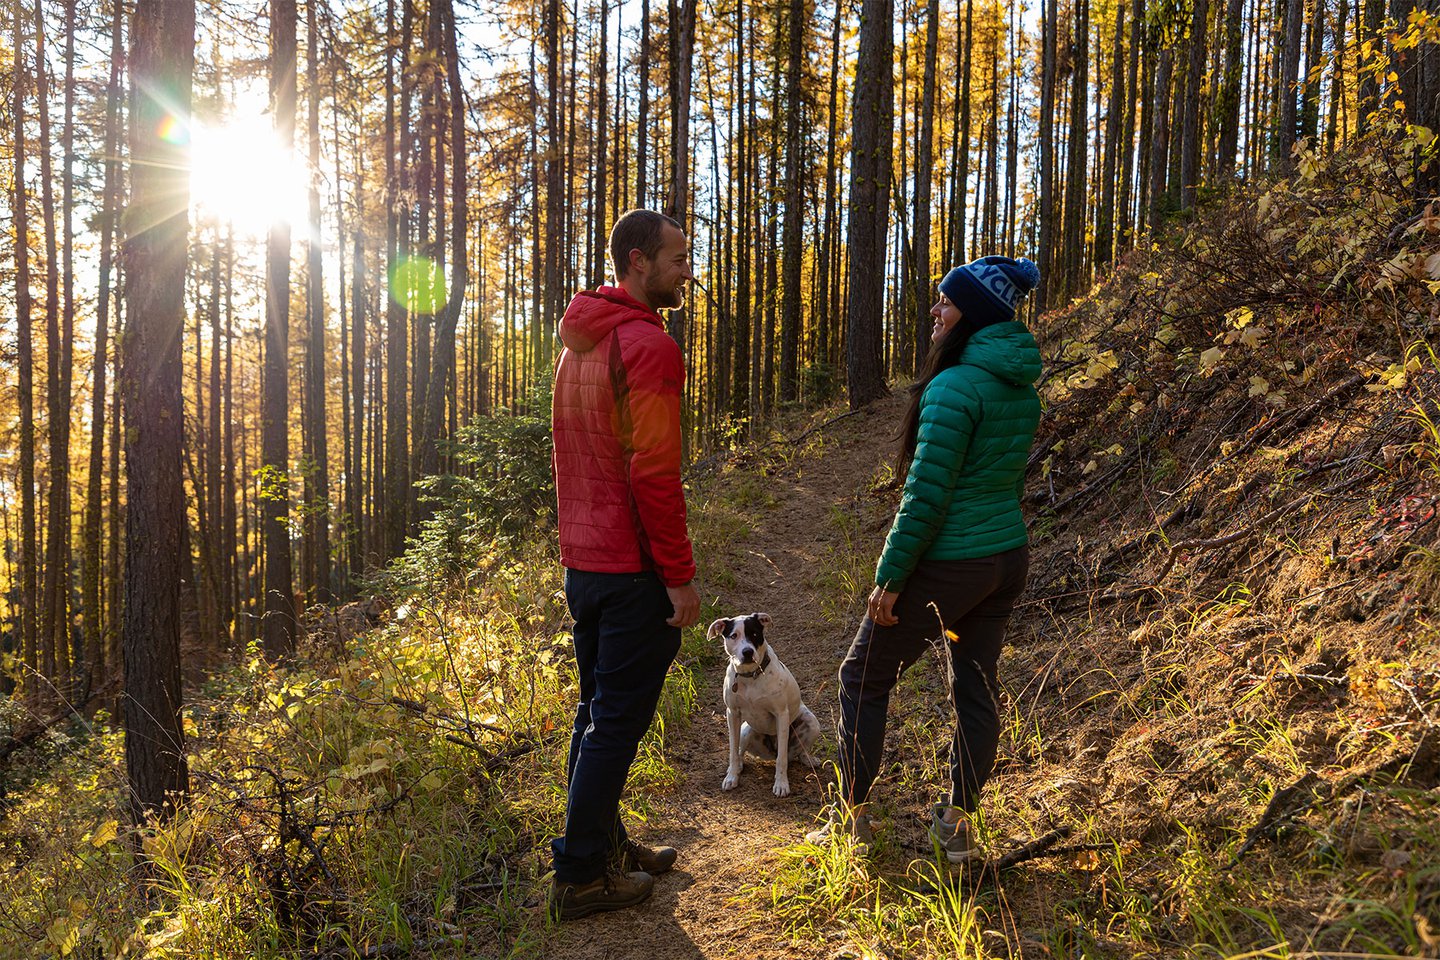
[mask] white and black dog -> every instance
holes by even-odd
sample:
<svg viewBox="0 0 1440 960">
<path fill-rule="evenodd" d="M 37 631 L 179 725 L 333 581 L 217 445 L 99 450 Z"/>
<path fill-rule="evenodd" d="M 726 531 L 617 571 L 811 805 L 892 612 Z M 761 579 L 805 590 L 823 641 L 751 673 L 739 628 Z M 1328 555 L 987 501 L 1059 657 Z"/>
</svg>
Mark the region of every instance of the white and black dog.
<svg viewBox="0 0 1440 960">
<path fill-rule="evenodd" d="M 769 614 L 757 613 L 746 616 L 718 619 L 709 626 L 707 637 L 721 636 L 729 659 L 723 697 L 726 708 L 729 734 L 729 761 L 721 789 L 730 790 L 737 786 L 745 754 L 777 762 L 773 792 L 778 797 L 788 796 L 790 789 L 787 769 L 792 750 L 808 766 L 816 766 L 808 751 L 821 730 L 819 722 L 810 709 L 803 704 L 797 682 L 766 642 L 764 629 L 772 623 Z"/>
</svg>

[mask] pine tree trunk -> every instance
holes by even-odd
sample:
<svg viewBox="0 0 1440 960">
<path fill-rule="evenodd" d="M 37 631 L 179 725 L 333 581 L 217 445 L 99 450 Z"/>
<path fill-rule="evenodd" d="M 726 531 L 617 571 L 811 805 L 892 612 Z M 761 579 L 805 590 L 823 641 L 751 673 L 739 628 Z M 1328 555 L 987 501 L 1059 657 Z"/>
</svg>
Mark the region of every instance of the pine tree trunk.
<svg viewBox="0 0 1440 960">
<path fill-rule="evenodd" d="M 1369 129 L 1371 116 L 1379 105 L 1379 85 L 1375 71 L 1367 68 L 1369 61 L 1362 58 L 1359 62 L 1358 104 L 1358 133 L 1362 135 Z M 1369 40 L 1374 43 L 1377 56 L 1380 52 L 1381 34 L 1385 13 L 1385 0 L 1364 0 L 1363 15 L 1363 26 L 1357 24 L 1357 46 Z"/>
<path fill-rule="evenodd" d="M 1216 116 L 1219 127 L 1219 140 L 1217 150 L 1217 178 L 1222 181 L 1228 180 L 1234 176 L 1238 141 L 1243 63 L 1244 0 L 1228 0 L 1225 17 L 1225 65 L 1216 102 Z"/>
<path fill-rule="evenodd" d="M 409 328 L 407 307 L 401 300 L 402 291 L 393 289 L 388 282 L 385 289 L 386 321 L 384 404 L 385 425 L 383 466 L 384 496 L 378 505 L 383 517 L 381 561 L 399 556 L 403 551 L 407 525 L 408 490 L 410 486 L 407 435 L 408 332 Z M 404 98 L 405 82 L 396 83 L 394 57 L 397 46 L 393 42 L 387 46 L 386 67 L 386 147 L 387 271 L 392 274 L 409 254 L 402 244 L 404 212 L 402 208 L 403 187 L 396 161 L 406 139 L 398 129 L 408 111 L 408 98 Z M 394 37 L 394 0 L 387 0 L 387 35 Z M 404 16 L 408 24 L 409 0 L 402 0 L 405 6 Z M 408 163 L 408 156 L 401 156 L 401 167 Z M 539 284 L 534 285 L 538 296 Z"/>
<path fill-rule="evenodd" d="M 266 314 L 264 333 L 262 443 L 262 507 L 265 562 L 263 645 L 266 656 L 273 661 L 288 658 L 295 651 L 296 631 L 289 528 L 289 456 L 288 344 L 289 338 L 291 229 L 288 221 L 279 218 L 270 225 L 267 243 Z M 278 146 L 288 155 L 293 149 L 296 106 L 296 44 L 297 14 L 295 0 L 271 0 L 271 24 L 270 105 Z"/>
<path fill-rule="evenodd" d="M 1054 121 L 1057 78 L 1057 28 L 1058 6 L 1056 0 L 1044 0 L 1042 31 L 1042 70 L 1039 127 L 1039 248 L 1040 281 L 1036 307 L 1037 313 L 1042 313 L 1052 305 L 1053 293 L 1057 288 L 1054 265 L 1061 262 L 1055 247 L 1056 240 L 1054 190 L 1055 126 Z"/>
<path fill-rule="evenodd" d="M 188 149 L 160 137 L 166 118 L 189 111 L 194 53 L 195 10 L 192 0 L 137 0 L 131 54 L 131 191 L 127 222 L 140 227 L 124 241 L 127 311 L 119 377 L 126 426 L 127 510 L 124 587 L 125 751 L 132 821 L 142 826 L 152 814 L 166 819 L 184 799 L 188 777 L 181 720 L 180 599 L 185 502 L 181 468 L 183 417 L 180 344 L 183 330 L 188 221 Z"/>
<path fill-rule="evenodd" d="M 1174 54 L 1173 49 L 1167 45 L 1160 51 L 1153 93 L 1153 107 L 1149 162 L 1149 231 L 1152 236 L 1158 235 L 1167 211 L 1168 144 L 1170 139 L 1169 122 L 1170 93 Z"/>
<path fill-rule="evenodd" d="M 1065 237 L 1062 246 L 1065 252 L 1061 285 L 1065 299 L 1089 286 L 1085 275 L 1086 199 L 1088 192 L 1088 133 L 1087 122 L 1089 0 L 1077 0 L 1074 42 L 1068 170 L 1066 176 L 1066 190 L 1064 224 Z"/>
<path fill-rule="evenodd" d="M 1204 72 L 1206 48 L 1206 31 L 1208 22 L 1209 0 L 1194 0 L 1189 43 L 1189 56 L 1182 138 L 1181 191 L 1181 210 L 1193 210 L 1196 204 L 1200 174 L 1201 147 L 1203 116 L 1201 107 L 1200 90 Z"/>
<path fill-rule="evenodd" d="M 109 679 L 108 672 L 114 665 L 107 663 L 105 638 L 106 624 L 102 599 L 101 527 L 103 512 L 102 487 L 104 471 L 105 409 L 107 390 L 110 309 L 114 255 L 114 236 L 120 199 L 120 104 L 123 75 L 123 10 L 121 4 L 114 4 L 111 23 L 110 71 L 106 97 L 106 122 L 103 147 L 105 160 L 100 222 L 99 283 L 96 305 L 96 324 L 86 505 L 83 524 L 82 627 L 85 639 L 87 678 L 85 701 L 93 706 L 93 698 Z M 118 576 L 118 571 L 110 570 L 111 576 Z"/>
<path fill-rule="evenodd" d="M 600 33 L 595 85 L 598 98 L 595 127 L 596 131 L 594 186 L 592 213 L 594 227 L 592 257 L 588 286 L 593 288 L 603 283 L 605 278 L 606 251 L 609 221 L 607 216 L 606 201 L 608 162 L 608 133 L 611 123 L 608 113 L 608 30 L 609 8 L 608 0 L 600 0 L 599 15 Z"/>
<path fill-rule="evenodd" d="M 308 59 L 308 102 L 307 135 L 310 174 L 308 199 L 310 231 L 306 244 L 307 268 L 305 377 L 308 462 L 305 471 L 305 525 L 310 546 L 309 602 L 328 605 L 333 599 L 331 576 L 328 491 L 329 487 L 325 355 L 325 315 L 319 184 L 320 168 L 320 40 L 317 29 L 314 0 L 306 3 Z"/>
<path fill-rule="evenodd" d="M 446 302 L 437 315 L 435 347 L 424 421 L 425 425 L 422 455 L 422 471 L 428 474 L 438 470 L 438 441 L 442 431 L 441 419 L 446 407 L 446 397 L 456 368 L 456 331 L 468 280 L 466 241 L 468 227 L 464 145 L 465 141 L 464 115 L 465 105 L 461 84 L 453 0 L 434 0 L 432 15 L 440 17 L 444 48 L 438 52 L 447 83 L 451 170 L 450 237 L 450 283 Z"/>
<path fill-rule="evenodd" d="M 1292 152 L 1299 132 L 1297 105 L 1299 76 L 1304 26 L 1303 22 L 1304 0 L 1285 0 L 1285 12 L 1284 41 L 1279 88 L 1279 114 L 1277 148 L 1277 169 L 1290 166 Z"/>
<path fill-rule="evenodd" d="M 921 100 L 921 113 L 915 160 L 916 177 L 913 244 L 915 269 L 913 296 L 918 311 L 902 321 L 911 347 L 910 365 L 912 370 L 919 371 L 928 345 L 927 326 L 919 321 L 931 295 L 934 280 L 931 256 L 931 200 L 934 157 L 933 144 L 940 7 L 939 0 L 929 0 L 926 16 L 926 28 Z"/>
<path fill-rule="evenodd" d="M 790 0 L 787 27 L 788 44 L 785 119 L 786 141 L 786 163 L 784 175 L 785 202 L 782 247 L 783 275 L 782 279 L 783 305 L 781 320 L 781 358 L 779 376 L 779 398 L 781 403 L 793 403 L 799 396 L 799 370 L 798 359 L 802 306 L 801 292 L 804 216 L 802 178 L 807 176 L 802 135 L 802 83 L 803 55 L 807 14 L 805 0 Z"/>
<path fill-rule="evenodd" d="M 29 229 L 29 199 L 25 184 L 27 146 L 25 130 L 25 98 L 29 77 L 24 58 L 23 9 L 22 0 L 15 0 L 13 22 L 14 79 L 13 84 L 14 186 L 13 212 L 15 236 L 17 344 L 16 363 L 19 375 L 18 405 L 20 438 L 18 450 L 21 488 L 20 605 L 17 615 L 22 654 L 26 669 L 23 687 L 26 701 L 34 710 L 40 694 L 38 638 L 37 529 L 35 495 L 34 362 L 32 336 L 33 300 L 30 288 Z"/>
<path fill-rule="evenodd" d="M 1102 195 L 1097 218 L 1095 248 L 1094 256 L 1097 269 L 1106 270 L 1114 256 L 1114 238 L 1116 177 L 1121 149 L 1128 149 L 1128 143 L 1121 143 L 1122 105 L 1125 99 L 1125 79 L 1122 65 L 1124 32 L 1124 2 L 1117 3 L 1110 69 L 1111 81 L 1107 112 L 1101 183 Z"/>
<path fill-rule="evenodd" d="M 862 7 L 859 50 L 853 104 L 853 140 L 850 185 L 850 220 L 847 234 L 850 278 L 862 278 L 850 285 L 847 301 L 847 379 L 851 409 L 857 409 L 889 393 L 883 375 L 881 346 L 884 296 L 885 241 L 889 216 L 891 157 L 893 130 L 893 87 L 891 82 L 893 51 L 893 0 L 873 0 Z"/>
<path fill-rule="evenodd" d="M 639 86 L 636 136 L 638 151 L 636 166 L 636 191 L 635 207 L 644 209 L 648 205 L 648 154 L 650 135 L 649 125 L 650 61 L 651 57 L 650 14 L 649 0 L 641 0 L 641 35 L 639 55 L 639 75 L 637 81 Z M 743 19 L 737 18 L 737 23 L 744 25 Z"/>
<path fill-rule="evenodd" d="M 60 258 L 58 246 L 49 114 L 49 79 L 45 66 L 45 44 L 43 4 L 35 4 L 36 96 L 39 139 L 39 168 L 46 272 L 45 312 L 47 353 L 47 404 L 49 435 L 50 496 L 47 503 L 46 544 L 42 584 L 40 642 L 42 670 L 50 682 L 50 688 L 63 702 L 69 699 L 71 691 L 68 597 L 70 592 L 69 555 L 69 428 L 69 392 L 62 384 L 62 369 L 66 364 L 66 345 L 61 330 Z"/>
</svg>

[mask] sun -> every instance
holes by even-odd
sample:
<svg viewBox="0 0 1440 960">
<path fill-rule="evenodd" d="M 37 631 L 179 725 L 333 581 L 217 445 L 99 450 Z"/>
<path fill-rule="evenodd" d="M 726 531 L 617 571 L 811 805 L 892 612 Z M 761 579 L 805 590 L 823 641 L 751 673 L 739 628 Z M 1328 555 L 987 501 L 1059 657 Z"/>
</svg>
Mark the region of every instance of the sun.
<svg viewBox="0 0 1440 960">
<path fill-rule="evenodd" d="M 219 126 L 195 122 L 191 128 L 191 205 L 198 218 L 213 218 L 233 225 L 237 235 L 263 236 L 274 220 L 288 221 L 296 230 L 305 228 L 308 212 L 306 173 L 295 152 L 282 150 L 266 116 L 234 117 Z"/>
</svg>

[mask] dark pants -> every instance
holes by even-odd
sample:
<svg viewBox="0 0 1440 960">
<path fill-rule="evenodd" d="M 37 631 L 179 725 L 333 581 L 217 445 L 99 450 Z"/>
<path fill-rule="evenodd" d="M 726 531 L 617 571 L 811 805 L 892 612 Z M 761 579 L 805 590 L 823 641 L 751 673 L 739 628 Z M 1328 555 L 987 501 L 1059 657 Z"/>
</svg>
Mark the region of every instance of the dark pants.
<svg viewBox="0 0 1440 960">
<path fill-rule="evenodd" d="M 552 842 L 555 876 L 558 882 L 586 883 L 604 874 L 608 856 L 627 838 L 619 816 L 619 800 L 640 741 L 652 721 L 668 668 L 679 650 L 681 630 L 664 623 L 674 612 L 665 588 L 655 573 L 607 574 L 566 569 L 565 590 L 571 616 L 580 689 L 567 766 L 568 792 L 565 834 Z"/>
<path fill-rule="evenodd" d="M 840 720 L 837 734 L 842 798 L 852 804 L 864 803 L 877 774 L 882 756 L 889 694 L 905 669 L 918 660 L 931 643 L 943 643 L 949 656 L 951 698 L 957 719 L 951 747 L 951 805 L 973 812 L 979 794 L 993 767 L 999 738 L 996 667 L 1011 611 L 1024 589 L 1028 567 L 1028 548 L 1022 547 L 989 557 L 954 561 L 922 561 L 895 603 L 896 625 L 882 628 L 866 616 L 839 671 Z"/>
</svg>

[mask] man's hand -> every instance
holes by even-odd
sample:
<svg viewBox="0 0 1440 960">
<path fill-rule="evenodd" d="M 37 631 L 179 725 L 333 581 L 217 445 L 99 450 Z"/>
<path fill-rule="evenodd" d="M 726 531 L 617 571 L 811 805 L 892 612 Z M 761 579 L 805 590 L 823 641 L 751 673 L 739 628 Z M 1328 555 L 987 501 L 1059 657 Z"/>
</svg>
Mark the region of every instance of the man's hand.
<svg viewBox="0 0 1440 960">
<path fill-rule="evenodd" d="M 898 623 L 898 617 L 893 614 L 893 607 L 899 596 L 898 592 L 888 591 L 877 585 L 873 590 L 868 600 L 867 612 L 871 619 L 879 626 L 892 626 Z"/>
<path fill-rule="evenodd" d="M 674 615 L 666 620 L 667 624 L 675 627 L 684 628 L 694 624 L 698 619 L 700 607 L 700 599 L 697 591 L 693 584 L 686 584 L 681 586 L 667 586 L 666 590 L 673 607 Z"/>
</svg>

